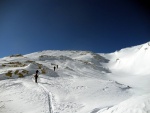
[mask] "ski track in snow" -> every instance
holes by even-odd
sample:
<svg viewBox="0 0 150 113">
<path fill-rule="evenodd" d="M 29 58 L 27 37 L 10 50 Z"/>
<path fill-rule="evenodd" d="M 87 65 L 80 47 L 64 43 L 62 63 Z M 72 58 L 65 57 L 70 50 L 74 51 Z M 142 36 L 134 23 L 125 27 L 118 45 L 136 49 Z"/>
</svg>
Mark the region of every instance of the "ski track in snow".
<svg viewBox="0 0 150 113">
<path fill-rule="evenodd" d="M 41 87 L 47 95 L 48 97 L 48 103 L 49 109 L 49 113 L 54 113 L 54 111 L 52 101 L 52 94 L 50 91 L 49 92 L 47 88 L 46 88 L 40 83 L 36 83 L 36 84 L 40 85 L 38 86 Z M 35 82 L 33 78 L 32 77 L 32 81 L 35 83 Z"/>
<path fill-rule="evenodd" d="M 41 83 L 38 83 L 39 86 L 43 88 L 42 89 L 46 92 L 48 97 L 48 100 L 49 104 L 48 102 L 49 106 L 49 111 L 50 113 L 54 113 L 54 111 L 52 103 L 52 93 L 47 90 Z"/>
</svg>

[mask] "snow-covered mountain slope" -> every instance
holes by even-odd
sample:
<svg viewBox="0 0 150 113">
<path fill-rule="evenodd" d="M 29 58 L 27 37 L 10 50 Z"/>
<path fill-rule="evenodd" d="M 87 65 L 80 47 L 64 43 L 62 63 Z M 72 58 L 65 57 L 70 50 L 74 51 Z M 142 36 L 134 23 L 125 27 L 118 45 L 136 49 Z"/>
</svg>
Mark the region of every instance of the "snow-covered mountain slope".
<svg viewBox="0 0 150 113">
<path fill-rule="evenodd" d="M 134 94 L 132 98 L 129 98 L 129 99 L 122 102 L 121 103 L 110 108 L 109 107 L 107 108 L 101 109 L 98 113 L 142 113 L 150 113 L 150 101 L 149 103 L 150 97 L 150 73 L 150 59 L 149 61 L 150 55 L 150 42 L 144 44 L 128 48 L 123 49 L 119 51 L 113 52 L 115 53 L 105 54 L 100 54 L 104 57 L 110 60 L 110 62 L 106 64 L 103 64 L 111 70 L 111 74 L 107 74 L 107 77 L 112 80 L 116 81 L 122 84 L 127 85 L 131 87 L 131 89 L 134 89 Z"/>
<path fill-rule="evenodd" d="M 123 84 L 130 85 L 128 86 L 139 88 L 143 90 L 148 91 L 150 90 L 150 82 L 149 83 L 150 77 L 150 59 L 149 61 L 150 55 L 150 42 L 144 44 L 132 47 L 123 49 L 119 51 L 117 51 L 113 53 L 102 55 L 103 56 L 106 58 L 107 58 L 111 61 L 105 65 L 107 68 L 108 66 L 112 73 L 109 76 L 108 74 L 109 78 L 110 78 Z"/>
<path fill-rule="evenodd" d="M 86 51 L 53 51 L 49 50 L 45 51 L 37 52 L 25 55 L 13 55 L 6 57 L 0 59 L 0 113 L 113 113 L 139 113 L 137 112 L 145 113 L 143 112 L 150 113 L 149 107 L 150 105 L 149 101 L 150 93 L 149 87 L 150 83 L 148 82 L 150 79 L 149 75 L 150 73 L 149 68 L 150 62 L 148 59 L 150 55 L 150 50 L 149 43 L 129 48 L 126 48 L 114 53 L 106 54 L 97 54 L 92 52 Z M 34 75 L 36 70 L 40 71 L 37 85 L 34 81 Z M 58 69 L 54 70 L 54 66 L 58 66 Z"/>
<path fill-rule="evenodd" d="M 105 55 L 106 58 L 111 59 L 111 62 L 109 64 L 109 68 L 111 68 L 111 70 L 123 71 L 130 74 L 130 73 L 133 74 L 138 75 L 145 74 L 143 75 L 148 74 L 150 74 L 150 65 L 149 67 L 150 62 L 149 57 L 150 59 L 150 42 L 146 43 L 142 45 L 137 46 L 129 48 L 126 48 L 119 51 L 117 51 L 113 53 Z"/>
</svg>

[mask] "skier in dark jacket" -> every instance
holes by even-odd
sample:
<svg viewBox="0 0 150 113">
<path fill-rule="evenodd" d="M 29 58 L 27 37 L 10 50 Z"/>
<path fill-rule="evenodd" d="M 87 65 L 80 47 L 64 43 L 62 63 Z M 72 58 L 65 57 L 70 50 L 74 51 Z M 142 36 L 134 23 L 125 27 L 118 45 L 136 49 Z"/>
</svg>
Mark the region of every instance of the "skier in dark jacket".
<svg viewBox="0 0 150 113">
<path fill-rule="evenodd" d="M 54 72 L 56 68 L 54 65 Z"/>
<path fill-rule="evenodd" d="M 36 74 L 34 75 L 35 79 L 35 83 L 37 83 L 38 73 L 40 71 L 36 70 Z"/>
<path fill-rule="evenodd" d="M 38 74 L 38 72 L 40 71 L 36 70 L 36 74 Z"/>
</svg>

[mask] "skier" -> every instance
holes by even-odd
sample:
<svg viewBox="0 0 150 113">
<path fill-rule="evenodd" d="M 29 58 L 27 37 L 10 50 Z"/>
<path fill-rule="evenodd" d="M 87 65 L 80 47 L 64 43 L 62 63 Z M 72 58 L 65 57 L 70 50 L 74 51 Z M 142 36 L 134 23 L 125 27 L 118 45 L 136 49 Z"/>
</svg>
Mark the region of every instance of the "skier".
<svg viewBox="0 0 150 113">
<path fill-rule="evenodd" d="M 57 68 L 58 70 L 58 66 L 57 64 Z"/>
<path fill-rule="evenodd" d="M 36 74 L 38 74 L 38 72 L 40 71 L 36 70 Z"/>
<path fill-rule="evenodd" d="M 37 83 L 38 73 L 40 71 L 36 70 L 36 74 L 34 75 L 35 79 L 35 83 Z"/>
<path fill-rule="evenodd" d="M 56 68 L 54 65 L 54 72 Z"/>
</svg>

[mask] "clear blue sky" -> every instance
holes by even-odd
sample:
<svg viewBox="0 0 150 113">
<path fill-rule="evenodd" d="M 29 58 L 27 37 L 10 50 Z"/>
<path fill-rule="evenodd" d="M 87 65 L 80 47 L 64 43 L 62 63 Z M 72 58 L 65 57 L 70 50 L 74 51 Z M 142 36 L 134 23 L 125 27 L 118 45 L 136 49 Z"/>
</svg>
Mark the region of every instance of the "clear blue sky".
<svg viewBox="0 0 150 113">
<path fill-rule="evenodd" d="M 106 53 L 121 49 L 125 47 L 132 46 L 144 43 L 150 41 L 150 11 L 148 2 L 145 0 L 0 0 L 0 57 L 8 56 L 9 55 L 18 53 L 23 54 L 45 50 L 87 50 L 99 53 Z"/>
</svg>

